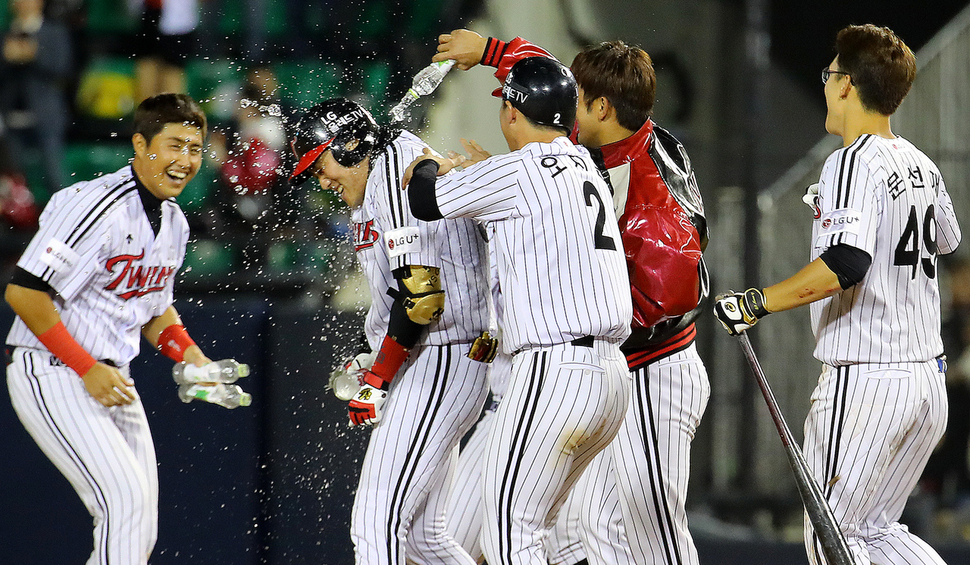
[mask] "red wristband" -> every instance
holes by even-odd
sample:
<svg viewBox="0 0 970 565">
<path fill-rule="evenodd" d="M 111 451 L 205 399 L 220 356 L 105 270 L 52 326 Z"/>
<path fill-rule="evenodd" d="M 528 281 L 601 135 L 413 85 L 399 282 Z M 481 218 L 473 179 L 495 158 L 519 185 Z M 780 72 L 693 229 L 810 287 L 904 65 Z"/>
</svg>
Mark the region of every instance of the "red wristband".
<svg viewBox="0 0 970 565">
<path fill-rule="evenodd" d="M 68 332 L 61 320 L 55 325 L 37 337 L 48 350 L 67 366 L 83 377 L 97 362 L 93 357 L 84 350 Z"/>
<path fill-rule="evenodd" d="M 158 341 L 158 350 L 164 355 L 172 359 L 176 362 L 182 362 L 185 350 L 189 347 L 195 344 L 183 326 L 179 324 L 174 324 L 167 327 L 160 333 Z"/>
<path fill-rule="evenodd" d="M 409 354 L 409 350 L 405 348 L 389 336 L 385 336 L 374 362 L 370 370 L 370 372 L 379 377 L 385 382 L 390 383 L 403 363 L 407 358 Z"/>
</svg>

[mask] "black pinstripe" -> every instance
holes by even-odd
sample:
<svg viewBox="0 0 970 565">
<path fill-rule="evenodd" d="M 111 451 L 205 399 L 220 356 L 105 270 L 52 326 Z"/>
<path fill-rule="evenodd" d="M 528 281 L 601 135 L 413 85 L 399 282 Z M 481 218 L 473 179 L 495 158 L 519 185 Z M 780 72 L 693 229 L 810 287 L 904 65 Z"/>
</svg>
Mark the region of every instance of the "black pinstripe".
<svg viewBox="0 0 970 565">
<path fill-rule="evenodd" d="M 433 380 L 432 391 L 418 424 L 418 429 L 423 432 L 412 438 L 407 457 L 401 470 L 390 504 L 391 511 L 386 531 L 386 545 L 389 564 L 396 562 L 398 548 L 392 543 L 397 540 L 397 536 L 393 534 L 400 525 L 405 493 L 410 492 L 417 466 L 415 464 L 419 454 L 425 450 L 427 442 L 432 430 L 427 422 L 439 420 L 437 414 L 441 407 L 443 395 L 447 385 L 451 367 L 451 347 L 438 348 L 438 358 Z M 446 355 L 442 368 L 443 354 Z"/>
<path fill-rule="evenodd" d="M 111 522 L 108 518 L 109 507 L 101 487 L 94 478 L 84 462 L 55 421 L 48 408 L 47 402 L 40 387 L 39 381 L 40 377 L 34 371 L 33 357 L 26 352 L 22 351 L 25 369 L 36 404 L 40 409 L 53 436 L 59 440 L 64 451 L 70 455 L 75 464 L 79 468 L 101 504 L 104 512 L 104 523 L 101 546 L 102 558 L 103 563 L 110 565 L 108 549 L 109 526 Z"/>
<path fill-rule="evenodd" d="M 681 549 L 677 544 L 678 540 L 675 534 L 667 498 L 662 491 L 665 482 L 662 472 L 663 467 L 660 460 L 659 444 L 655 422 L 655 417 L 650 390 L 645 378 L 635 378 L 633 383 L 635 392 L 633 396 L 636 402 L 636 410 L 640 420 L 641 440 L 643 444 L 643 449 L 646 454 L 653 453 L 653 460 L 647 457 L 647 469 L 650 476 L 650 486 L 656 513 L 659 520 L 659 527 L 666 557 L 666 564 L 682 564 Z M 644 371 L 639 377 L 646 377 L 648 372 Z M 641 401 L 646 396 L 646 407 Z"/>
<path fill-rule="evenodd" d="M 116 202 L 124 197 L 133 190 L 137 190 L 133 178 L 127 178 L 109 191 L 105 198 L 95 203 L 91 208 L 77 223 L 74 229 L 64 242 L 67 246 L 72 248 L 83 239 L 88 232 L 97 222 Z M 52 267 L 46 267 L 40 278 L 48 282 L 53 273 Z"/>
<path fill-rule="evenodd" d="M 824 464 L 825 470 L 821 479 L 821 484 L 826 500 L 831 503 L 830 498 L 834 488 L 836 473 L 839 463 L 838 455 L 840 451 L 845 422 L 846 411 L 848 407 L 848 391 L 849 367 L 837 367 L 835 398 L 828 434 L 828 447 Z M 824 555 L 817 533 L 813 528 L 813 543 L 816 555 Z"/>
<path fill-rule="evenodd" d="M 398 228 L 405 225 L 405 216 L 403 204 L 404 193 L 401 189 L 400 184 L 402 177 L 400 170 L 400 166 L 397 146 L 393 143 L 388 145 L 385 155 L 386 164 L 384 168 L 385 178 L 388 193 L 389 209 L 393 228 Z"/>
<path fill-rule="evenodd" d="M 533 353 L 531 373 L 529 379 L 528 394 L 521 408 L 520 414 L 516 421 L 515 432 L 511 446 L 511 452 L 515 454 L 509 461 L 504 474 L 498 502 L 499 509 L 505 505 L 505 512 L 500 512 L 499 521 L 499 532 L 505 532 L 498 538 L 499 554 L 506 559 L 505 563 L 512 564 L 512 529 L 511 510 L 513 501 L 509 484 L 516 484 L 524 459 L 525 440 L 531 431 L 539 406 L 534 400 L 541 394 L 546 368 L 548 353 L 544 351 Z M 502 545 L 509 545 L 506 550 Z"/>
</svg>

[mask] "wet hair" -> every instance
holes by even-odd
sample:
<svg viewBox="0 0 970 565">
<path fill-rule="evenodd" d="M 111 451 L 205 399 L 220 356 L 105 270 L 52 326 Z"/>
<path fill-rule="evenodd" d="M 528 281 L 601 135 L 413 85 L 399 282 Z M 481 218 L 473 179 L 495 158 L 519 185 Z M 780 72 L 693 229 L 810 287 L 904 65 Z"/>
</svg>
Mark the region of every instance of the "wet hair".
<svg viewBox="0 0 970 565">
<path fill-rule="evenodd" d="M 907 45 L 888 28 L 867 24 L 847 26 L 838 33 L 835 45 L 839 69 L 848 74 L 852 83 L 858 90 L 860 101 L 865 109 L 885 115 L 893 114 L 907 95 L 916 76 L 915 56 Z"/>
<path fill-rule="evenodd" d="M 570 67 L 585 97 L 587 110 L 591 109 L 593 102 L 600 97 L 605 97 L 616 110 L 617 121 L 624 128 L 634 131 L 639 130 L 651 115 L 655 100 L 656 76 L 650 56 L 643 50 L 638 47 L 628 45 L 621 41 L 609 41 L 585 49 L 576 56 Z"/>
<path fill-rule="evenodd" d="M 136 109 L 134 115 L 134 132 L 143 135 L 149 145 L 153 138 L 163 129 L 165 125 L 171 123 L 191 125 L 200 128 L 205 138 L 207 127 L 207 123 L 205 115 L 198 104 L 188 94 L 164 93 L 145 99 Z"/>
</svg>

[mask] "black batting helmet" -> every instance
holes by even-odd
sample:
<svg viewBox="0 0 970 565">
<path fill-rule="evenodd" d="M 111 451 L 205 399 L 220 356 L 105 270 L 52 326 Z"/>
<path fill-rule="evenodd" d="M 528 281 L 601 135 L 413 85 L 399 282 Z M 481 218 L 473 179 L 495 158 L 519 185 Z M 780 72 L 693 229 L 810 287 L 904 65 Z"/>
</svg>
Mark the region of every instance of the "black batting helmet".
<svg viewBox="0 0 970 565">
<path fill-rule="evenodd" d="M 540 125 L 562 129 L 568 134 L 572 131 L 576 115 L 578 96 L 577 84 L 569 68 L 552 58 L 538 56 L 525 58 L 514 64 L 508 74 L 500 91 L 496 90 L 493 94 L 501 94 L 501 98 L 508 101 L 533 122 Z"/>
<path fill-rule="evenodd" d="M 313 165 L 324 151 L 330 150 L 335 160 L 342 166 L 351 167 L 361 162 L 373 149 L 379 133 L 379 127 L 370 113 L 360 105 L 345 98 L 333 98 L 314 106 L 297 123 L 296 132 L 290 144 L 298 160 L 289 179 L 292 184 L 300 184 L 309 178 L 313 171 Z"/>
</svg>

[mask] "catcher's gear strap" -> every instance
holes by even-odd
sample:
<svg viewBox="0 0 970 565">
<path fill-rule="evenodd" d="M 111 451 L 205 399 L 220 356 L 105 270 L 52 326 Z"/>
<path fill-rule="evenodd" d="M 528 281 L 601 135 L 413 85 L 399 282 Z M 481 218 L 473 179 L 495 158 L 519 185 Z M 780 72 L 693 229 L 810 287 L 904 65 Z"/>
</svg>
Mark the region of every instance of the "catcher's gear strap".
<svg viewBox="0 0 970 565">
<path fill-rule="evenodd" d="M 399 287 L 397 291 L 388 290 L 388 294 L 393 297 L 404 306 L 408 318 L 415 323 L 424 326 L 436 321 L 440 318 L 444 310 L 444 292 L 441 288 L 439 269 L 435 267 L 415 266 L 407 265 L 392 272 L 398 281 Z"/>
<path fill-rule="evenodd" d="M 860 282 L 865 276 L 872 262 L 872 257 L 864 250 L 845 244 L 837 244 L 825 250 L 819 257 L 825 264 L 837 277 L 841 287 L 844 290 Z"/>
<path fill-rule="evenodd" d="M 418 266 L 405 266 L 392 272 L 398 281 L 399 289 L 388 288 L 387 294 L 395 298 L 390 314 L 387 335 L 407 349 L 413 348 L 423 334 L 426 326 L 439 318 L 443 311 L 444 293 L 440 288 L 440 281 L 437 268 Z"/>
</svg>

